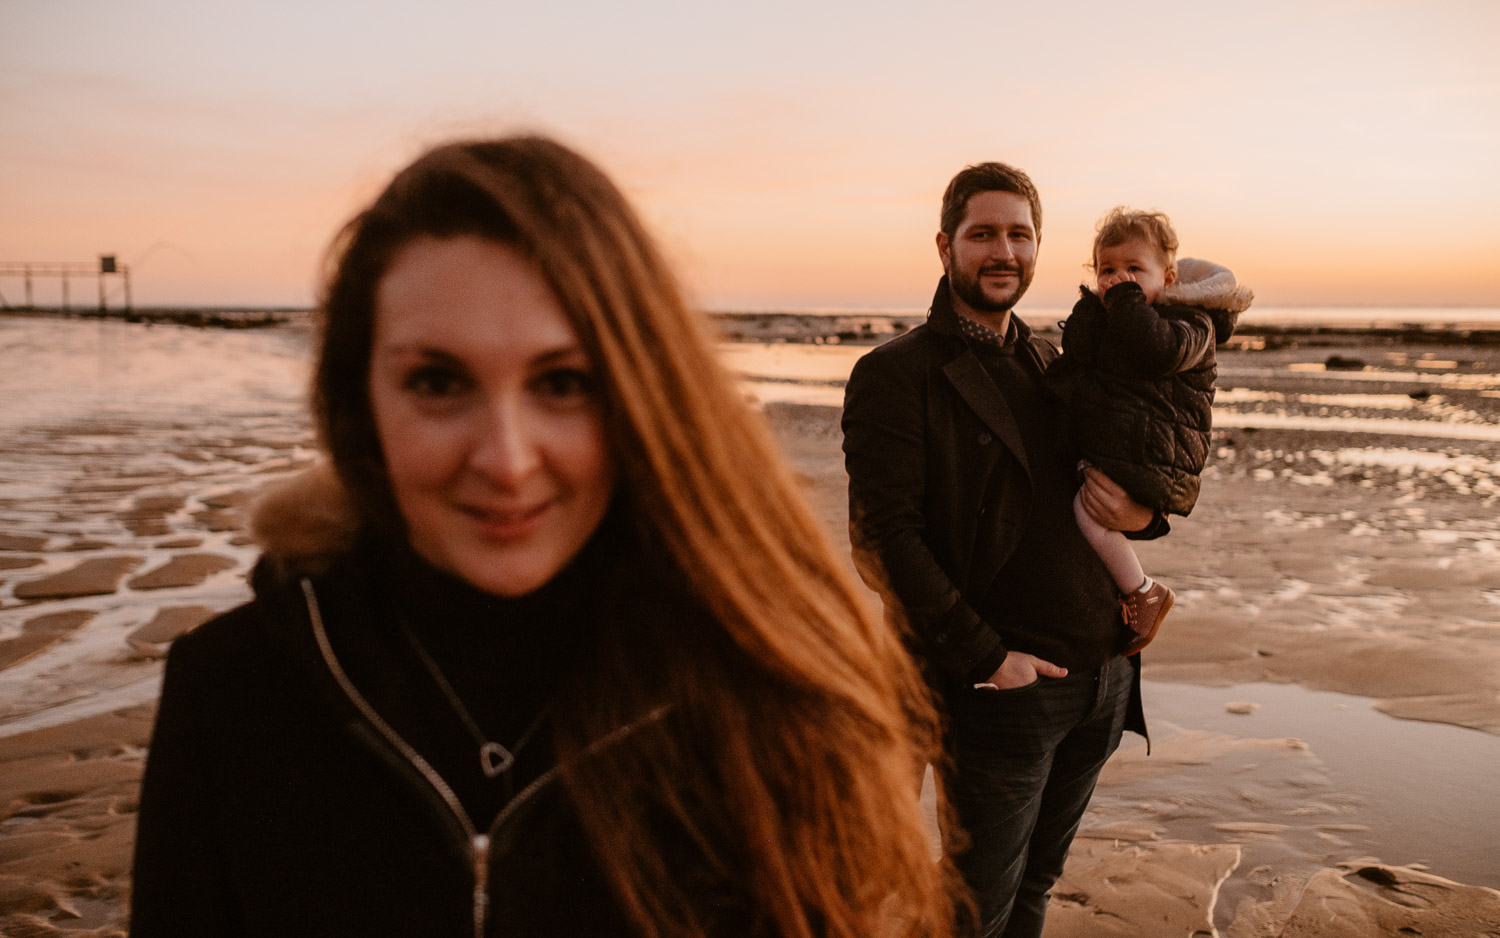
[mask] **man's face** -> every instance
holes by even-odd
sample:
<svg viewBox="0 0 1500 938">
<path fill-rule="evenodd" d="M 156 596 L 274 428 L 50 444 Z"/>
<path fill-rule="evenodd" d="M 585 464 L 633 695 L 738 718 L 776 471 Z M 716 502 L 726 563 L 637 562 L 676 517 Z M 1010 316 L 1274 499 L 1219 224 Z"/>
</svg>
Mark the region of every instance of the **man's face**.
<svg viewBox="0 0 1500 938">
<path fill-rule="evenodd" d="M 978 313 L 1002 313 L 1010 310 L 1026 291 L 1033 277 L 1038 244 L 1029 203 L 1023 195 L 1005 191 L 986 191 L 969 198 L 964 216 L 952 238 L 939 231 L 937 246 L 952 289 L 957 298 Z"/>
</svg>

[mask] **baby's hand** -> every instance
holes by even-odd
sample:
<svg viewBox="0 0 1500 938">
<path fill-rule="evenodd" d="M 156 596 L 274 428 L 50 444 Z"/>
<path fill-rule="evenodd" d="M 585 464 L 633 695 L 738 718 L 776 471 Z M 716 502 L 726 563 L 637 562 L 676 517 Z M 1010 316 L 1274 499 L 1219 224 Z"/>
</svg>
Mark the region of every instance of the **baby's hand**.
<svg viewBox="0 0 1500 938">
<path fill-rule="evenodd" d="M 1135 277 L 1132 271 L 1115 271 L 1108 274 L 1100 275 L 1097 282 L 1098 288 L 1098 293 L 1102 296 L 1111 287 L 1126 280 L 1135 281 Z"/>
</svg>

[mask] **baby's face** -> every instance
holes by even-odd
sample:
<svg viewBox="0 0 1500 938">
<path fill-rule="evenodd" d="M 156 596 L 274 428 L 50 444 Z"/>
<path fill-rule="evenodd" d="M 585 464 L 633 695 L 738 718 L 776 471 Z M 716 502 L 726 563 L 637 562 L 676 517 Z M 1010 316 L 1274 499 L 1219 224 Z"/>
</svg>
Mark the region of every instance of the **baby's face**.
<svg viewBox="0 0 1500 938">
<path fill-rule="evenodd" d="M 1099 249 L 1095 259 L 1098 292 L 1101 296 L 1112 286 L 1127 279 L 1140 284 L 1147 302 L 1154 302 L 1162 289 L 1176 280 L 1176 272 L 1166 266 L 1165 258 L 1159 249 L 1145 241 L 1137 239 Z"/>
</svg>

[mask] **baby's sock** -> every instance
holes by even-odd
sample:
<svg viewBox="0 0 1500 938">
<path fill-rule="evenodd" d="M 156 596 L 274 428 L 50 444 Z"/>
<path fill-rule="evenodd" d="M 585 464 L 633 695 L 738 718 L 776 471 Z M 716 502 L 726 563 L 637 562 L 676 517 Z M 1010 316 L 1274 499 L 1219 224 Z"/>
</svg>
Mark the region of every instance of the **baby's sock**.
<svg viewBox="0 0 1500 938">
<path fill-rule="evenodd" d="M 1153 585 L 1153 580 L 1147 575 L 1142 585 L 1136 592 L 1140 593 L 1144 593 L 1150 590 Z"/>
</svg>

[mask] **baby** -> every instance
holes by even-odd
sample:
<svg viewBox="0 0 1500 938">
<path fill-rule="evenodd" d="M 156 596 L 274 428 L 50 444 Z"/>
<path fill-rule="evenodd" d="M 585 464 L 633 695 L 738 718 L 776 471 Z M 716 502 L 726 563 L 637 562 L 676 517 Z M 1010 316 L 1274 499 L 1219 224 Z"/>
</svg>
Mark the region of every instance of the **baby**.
<svg viewBox="0 0 1500 938">
<path fill-rule="evenodd" d="M 1140 503 L 1162 513 L 1187 515 L 1195 504 L 1210 443 L 1216 365 L 1215 346 L 1232 336 L 1238 314 L 1249 308 L 1254 295 L 1225 268 L 1202 260 L 1177 259 L 1178 239 L 1166 215 L 1116 207 L 1099 222 L 1091 259 L 1097 293 L 1086 286 L 1064 326 L 1063 353 L 1048 370 L 1046 380 L 1065 402 L 1072 438 L 1084 458 L 1078 468 L 1098 467 Z M 1107 566 L 1120 592 L 1126 630 L 1120 652 L 1130 656 L 1150 643 L 1175 600 L 1174 592 L 1147 576 L 1124 534 L 1098 525 L 1075 498 L 1076 523 Z"/>
</svg>

